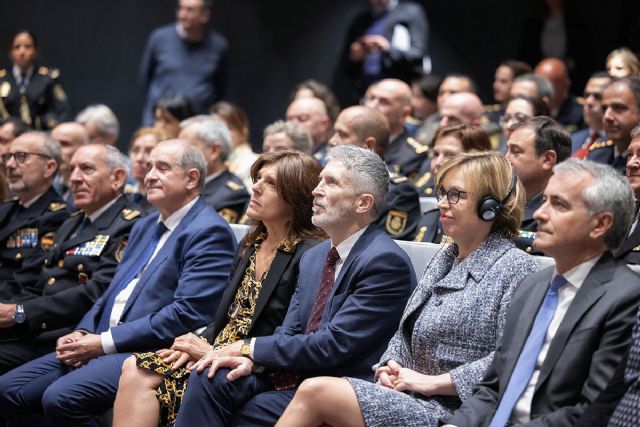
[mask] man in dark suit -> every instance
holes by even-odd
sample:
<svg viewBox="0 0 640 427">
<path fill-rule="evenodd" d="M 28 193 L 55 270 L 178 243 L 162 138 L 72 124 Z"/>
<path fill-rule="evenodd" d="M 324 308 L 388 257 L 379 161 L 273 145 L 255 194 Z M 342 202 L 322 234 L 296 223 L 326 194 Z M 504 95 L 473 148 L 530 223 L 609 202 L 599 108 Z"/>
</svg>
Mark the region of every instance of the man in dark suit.
<svg viewBox="0 0 640 427">
<path fill-rule="evenodd" d="M 371 150 L 383 158 L 388 145 L 389 135 L 389 129 L 385 117 L 379 112 L 371 108 L 363 106 L 353 106 L 342 111 L 338 117 L 334 126 L 335 132 L 329 141 L 329 146 L 354 145 Z M 410 240 L 414 238 L 417 228 L 417 224 L 421 214 L 418 193 L 413 184 L 405 177 L 390 171 L 390 182 L 382 212 L 376 222 L 378 226 L 389 234 L 395 239 Z"/>
<path fill-rule="evenodd" d="M 195 365 L 178 417 L 176 426 L 213 425 L 273 425 L 284 410 L 302 379 L 318 375 L 349 376 L 372 379 L 371 367 L 381 355 L 396 326 L 415 279 L 409 259 L 402 250 L 372 223 L 381 211 L 389 180 L 388 172 L 382 160 L 374 152 L 351 146 L 343 146 L 330 149 L 328 163 L 320 175 L 320 182 L 314 191 L 313 223 L 326 231 L 331 239 L 307 251 L 301 260 L 299 281 L 283 324 L 273 335 L 235 343 L 222 352 L 211 352 Z M 265 373 L 251 374 L 253 367 L 263 367 Z"/>
<path fill-rule="evenodd" d="M 222 121 L 205 115 L 201 115 L 185 120 L 181 124 L 180 138 L 186 140 L 201 150 L 207 164 L 204 192 L 202 194 L 203 199 L 210 205 L 229 223 L 237 223 L 242 216 L 250 196 L 240 178 L 227 170 L 225 163 L 231 150 L 231 136 L 227 127 Z"/>
<path fill-rule="evenodd" d="M 9 189 L 17 196 L 0 205 L 0 299 L 9 299 L 21 291 L 22 284 L 36 282 L 41 270 L 46 251 L 52 247 L 57 229 L 69 216 L 69 212 L 61 197 L 53 187 L 53 181 L 60 164 L 61 157 L 59 144 L 43 132 L 28 132 L 15 139 L 11 144 L 7 152 L 2 155 L 4 169 L 8 180 Z"/>
<path fill-rule="evenodd" d="M 626 234 L 633 217 L 633 195 L 627 183 L 610 167 L 590 162 L 570 159 L 557 165 L 544 193 L 544 202 L 533 217 L 539 222 L 535 246 L 554 258 L 555 266 L 530 275 L 519 285 L 512 300 L 502 339 L 497 347 L 493 361 L 475 393 L 446 422 L 456 426 L 504 426 L 508 423 L 544 426 L 572 426 L 588 405 L 600 395 L 611 379 L 626 353 L 640 299 L 640 278 L 623 263 L 613 258 L 608 249 L 617 246 Z"/>
<path fill-rule="evenodd" d="M 344 81 L 338 81 L 344 86 L 342 104 L 349 105 L 357 103 L 367 87 L 378 80 L 386 78 L 398 78 L 408 83 L 423 72 L 430 73 L 430 62 L 425 71 L 425 59 L 428 63 L 429 58 L 427 53 L 429 30 L 427 18 L 423 8 L 418 4 L 411 1 L 399 2 L 395 0 L 371 0 L 369 10 L 364 11 L 356 16 L 348 29 L 346 41 L 341 60 L 340 69 L 344 77 Z"/>
<path fill-rule="evenodd" d="M 50 236 L 43 242 L 47 250 L 37 264 L 29 267 L 38 273 L 33 277 L 18 278 L 15 292 L 0 307 L 0 338 L 4 341 L 0 345 L 0 372 L 3 373 L 23 363 L 53 350 L 56 339 L 70 330 L 105 290 L 113 276 L 132 226 L 140 213 L 121 193 L 126 177 L 126 166 L 122 154 L 114 147 L 99 145 L 86 145 L 71 160 L 71 177 L 72 191 L 81 210 L 77 211 L 57 229 L 55 237 Z"/>
<path fill-rule="evenodd" d="M 571 144 L 570 135 L 560 124 L 551 118 L 542 116 L 529 118 L 522 122 L 514 124 L 512 133 L 507 143 L 507 152 L 505 156 L 512 166 L 516 174 L 523 185 L 526 199 L 524 215 L 521 227 L 522 231 L 516 241 L 517 246 L 521 249 L 531 253 L 537 227 L 537 221 L 532 217 L 543 202 L 543 192 L 553 174 L 553 167 L 569 157 Z"/>
<path fill-rule="evenodd" d="M 602 98 L 604 89 L 611 80 L 611 77 L 603 71 L 592 74 L 586 84 L 583 95 L 584 100 L 583 113 L 583 119 L 588 128 L 576 131 L 571 135 L 572 141 L 571 152 L 573 157 L 584 159 L 588 154 L 590 145 L 594 142 L 604 137 L 603 123 Z"/>
<path fill-rule="evenodd" d="M 145 180 L 148 200 L 158 209 L 158 213 L 145 218 L 133 228 L 123 259 L 108 289 L 83 318 L 73 332 L 60 338 L 57 343 L 56 351 L 24 365 L 1 377 L 0 412 L 15 425 L 41 425 L 45 420 L 50 426 L 94 426 L 96 422 L 92 415 L 101 413 L 113 404 L 123 361 L 134 351 L 151 351 L 170 344 L 175 337 L 205 325 L 211 321 L 227 280 L 235 247 L 235 240 L 229 227 L 199 196 L 204 185 L 205 161 L 199 150 L 180 140 L 161 142 L 150 154 L 150 168 Z"/>
<path fill-rule="evenodd" d="M 604 130 L 608 139 L 602 139 L 591 144 L 586 159 L 611 165 L 624 174 L 627 158 L 627 151 L 631 138 L 631 130 L 640 123 L 640 77 L 623 77 L 614 79 L 604 89 L 602 102 Z"/>
</svg>

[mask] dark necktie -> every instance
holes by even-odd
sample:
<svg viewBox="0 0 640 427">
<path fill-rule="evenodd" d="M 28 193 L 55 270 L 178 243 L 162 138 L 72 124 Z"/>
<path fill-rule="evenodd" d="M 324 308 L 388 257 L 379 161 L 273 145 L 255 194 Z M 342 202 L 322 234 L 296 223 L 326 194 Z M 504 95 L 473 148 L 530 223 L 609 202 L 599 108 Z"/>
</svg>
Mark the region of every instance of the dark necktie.
<svg viewBox="0 0 640 427">
<path fill-rule="evenodd" d="M 87 228 L 92 226 L 92 223 L 89 217 L 85 216 L 83 220 L 79 223 L 77 227 L 70 237 L 69 239 L 70 239 L 74 238 L 82 233 Z"/>
<path fill-rule="evenodd" d="M 161 221 L 157 225 L 151 238 L 144 250 L 136 260 L 122 276 L 122 278 L 112 292 L 110 293 L 109 298 L 105 303 L 100 319 L 98 323 L 97 333 L 107 331 L 109 328 L 110 319 L 116 297 L 134 278 L 140 274 L 149 261 L 155 250 L 162 235 L 167 231 L 167 227 Z"/>
<path fill-rule="evenodd" d="M 335 276 L 335 270 L 336 264 L 340 257 L 335 247 L 332 247 L 327 256 L 327 260 L 323 269 L 320 285 L 311 313 L 308 324 L 306 333 L 308 334 L 316 331 L 321 321 L 323 312 L 334 284 Z M 281 391 L 290 389 L 296 387 L 300 380 L 300 376 L 296 372 L 290 371 L 279 371 L 273 374 L 272 380 L 275 390 Z"/>
<path fill-rule="evenodd" d="M 489 427 L 505 427 L 517 402 L 529 383 L 533 373 L 550 324 L 556 311 L 558 303 L 558 290 L 568 282 L 562 275 L 556 275 L 550 284 L 545 297 L 535 319 L 531 330 L 512 373 L 508 384 Z"/>
</svg>

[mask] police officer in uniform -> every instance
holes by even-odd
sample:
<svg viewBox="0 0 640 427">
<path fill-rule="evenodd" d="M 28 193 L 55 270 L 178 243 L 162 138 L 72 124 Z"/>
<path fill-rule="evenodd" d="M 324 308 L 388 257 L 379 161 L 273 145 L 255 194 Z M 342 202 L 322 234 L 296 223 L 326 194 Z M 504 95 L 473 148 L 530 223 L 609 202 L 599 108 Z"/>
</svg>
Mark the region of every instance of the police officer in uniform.
<svg viewBox="0 0 640 427">
<path fill-rule="evenodd" d="M 20 118 L 26 125 L 38 130 L 46 130 L 51 129 L 68 116 L 70 109 L 66 95 L 59 81 L 60 70 L 44 67 L 36 67 L 34 63 L 37 56 L 37 40 L 31 31 L 19 31 L 14 37 L 11 47 L 10 56 L 14 64 L 11 70 L 0 69 L 0 117 L 13 117 Z"/>
<path fill-rule="evenodd" d="M 14 140 L 7 151 L 2 156 L 3 164 L 9 183 L 9 189 L 17 196 L 0 205 L 0 300 L 10 299 L 23 289 L 37 282 L 46 251 L 52 247 L 58 227 L 69 217 L 69 213 L 60 196 L 53 187 L 53 181 L 60 164 L 61 156 L 59 145 L 48 135 L 42 132 L 27 132 Z M 35 288 L 34 293 L 40 293 Z"/>
<path fill-rule="evenodd" d="M 640 124 L 632 130 L 631 134 L 632 138 L 628 148 L 628 158 L 626 168 L 626 173 L 627 179 L 634 192 L 636 200 L 636 210 L 634 220 L 631 229 L 626 238 L 619 247 L 612 251 L 615 257 L 623 260 L 629 264 L 640 264 L 640 226 L 639 222 L 640 208 L 640 178 Z"/>
<path fill-rule="evenodd" d="M 71 159 L 71 185 L 75 203 L 80 209 L 62 224 L 56 234 L 53 246 L 46 254 L 38 281 L 32 285 L 32 289 L 42 289 L 38 297 L 27 291 L 14 297 L 11 301 L 0 304 L 0 337 L 4 341 L 0 346 L 0 372 L 5 372 L 27 361 L 53 350 L 58 337 L 69 332 L 69 328 L 76 324 L 110 284 L 124 250 L 130 229 L 141 214 L 122 193 L 127 175 L 125 157 L 113 146 L 91 144 L 79 148 Z"/>
<path fill-rule="evenodd" d="M 341 145 L 354 145 L 372 150 L 382 158 L 387 147 L 389 131 L 385 118 L 381 113 L 369 107 L 361 106 L 354 106 L 343 110 L 338 117 L 334 126 L 335 133 L 328 142 L 330 147 Z M 417 222 L 420 217 L 420 210 L 418 194 L 416 188 L 406 177 L 390 171 L 390 182 L 389 189 L 385 197 L 383 208 L 377 222 L 378 227 L 384 230 L 395 239 L 402 240 L 410 240 L 415 237 Z"/>
<path fill-rule="evenodd" d="M 207 176 L 205 180 L 205 189 L 202 195 L 205 201 L 215 209 L 228 223 L 237 223 L 242 217 L 250 197 L 240 178 L 228 171 L 224 164 L 232 148 L 230 132 L 224 122 L 206 115 L 202 115 L 193 117 L 182 122 L 179 138 L 187 141 L 200 149 L 203 153 L 207 162 Z"/>
<path fill-rule="evenodd" d="M 591 144 L 586 159 L 611 165 L 622 173 L 624 173 L 627 160 L 627 151 L 631 138 L 631 130 L 640 123 L 640 78 L 634 77 L 624 77 L 614 79 L 604 88 L 602 102 L 604 131 L 609 139 L 602 139 Z"/>
</svg>

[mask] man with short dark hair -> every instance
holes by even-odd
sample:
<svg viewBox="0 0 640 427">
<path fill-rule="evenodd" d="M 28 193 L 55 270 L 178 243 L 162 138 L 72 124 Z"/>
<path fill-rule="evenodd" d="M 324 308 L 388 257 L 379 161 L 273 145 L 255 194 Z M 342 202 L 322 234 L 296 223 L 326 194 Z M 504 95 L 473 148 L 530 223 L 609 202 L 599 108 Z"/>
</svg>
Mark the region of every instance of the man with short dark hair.
<svg viewBox="0 0 640 427">
<path fill-rule="evenodd" d="M 630 341 L 632 329 L 640 300 L 640 278 L 622 262 L 613 258 L 609 249 L 617 247 L 625 236 L 633 219 L 633 194 L 624 178 L 608 166 L 569 158 L 556 166 L 545 190 L 543 203 L 533 216 L 539 224 L 535 247 L 553 257 L 555 265 L 528 276 L 519 284 L 510 304 L 503 334 L 487 372 L 475 391 L 452 416 L 446 419 L 447 427 L 526 425 L 551 426 L 583 425 L 575 423 L 587 406 L 600 396 L 622 362 Z"/>
<path fill-rule="evenodd" d="M 591 144 L 587 159 L 602 163 L 609 164 L 622 173 L 625 171 L 628 147 L 631 140 L 631 130 L 640 123 L 640 78 L 634 77 L 614 78 L 604 89 L 602 102 L 604 130 L 607 138 L 602 139 Z"/>
<path fill-rule="evenodd" d="M 17 196 L 0 205 L 0 299 L 7 301 L 37 281 L 47 252 L 53 245 L 57 230 L 68 217 L 70 213 L 62 199 L 52 185 L 58 169 L 61 156 L 59 145 L 44 132 L 27 132 L 14 140 L 7 151 L 1 155 L 10 190 Z"/>
<path fill-rule="evenodd" d="M 146 94 L 142 120 L 143 124 L 149 126 L 153 124 L 154 118 L 153 108 L 158 98 L 170 92 L 180 93 L 186 96 L 192 103 L 196 113 L 205 115 L 209 107 L 223 97 L 226 84 L 228 45 L 227 41 L 221 34 L 207 29 L 207 25 L 211 18 L 213 0 L 178 0 L 176 12 L 176 23 L 167 25 L 154 30 L 149 37 L 140 65 L 140 80 Z"/>
<path fill-rule="evenodd" d="M 569 133 L 558 123 L 549 117 L 540 116 L 530 118 L 514 125 L 512 134 L 507 143 L 507 150 L 506 157 L 524 187 L 526 200 L 521 235 L 516 241 L 518 247 L 528 252 L 533 250 L 532 245 L 537 227 L 537 223 L 533 217 L 534 213 L 542 204 L 543 192 L 553 174 L 553 166 L 569 158 L 571 142 Z"/>
<path fill-rule="evenodd" d="M 0 120 L 0 154 L 4 153 L 8 149 L 11 142 L 16 138 L 27 131 L 28 131 L 28 128 L 20 119 L 12 117 L 8 117 L 8 118 Z"/>
<path fill-rule="evenodd" d="M 175 426 L 226 425 L 273 425 L 281 415 L 302 380 L 309 377 L 324 375 L 341 376 L 346 375 L 373 380 L 371 367 L 379 358 L 393 333 L 415 280 L 411 264 L 405 253 L 388 236 L 371 223 L 380 215 L 389 181 L 388 170 L 379 156 L 368 150 L 352 146 L 340 146 L 329 150 L 329 161 L 321 173 L 320 182 L 314 191 L 313 223 L 327 232 L 330 239 L 309 250 L 301 259 L 298 285 L 283 323 L 273 335 L 237 342 L 220 350 L 207 353 L 193 368 Z M 264 373 L 252 372 L 255 365 L 267 369 Z"/>
<path fill-rule="evenodd" d="M 572 157 L 583 159 L 588 155 L 590 145 L 604 136 L 603 121 L 602 98 L 604 89 L 611 80 L 611 78 L 606 72 L 602 71 L 592 74 L 586 84 L 583 95 L 584 100 L 583 113 L 583 119 L 588 128 L 574 132 L 571 136 L 572 140 Z"/>
<path fill-rule="evenodd" d="M 328 143 L 330 147 L 345 145 L 353 145 L 368 149 L 376 153 L 383 158 L 388 145 L 388 138 L 389 132 L 386 119 L 381 113 L 369 107 L 363 106 L 354 106 L 343 110 L 338 117 L 334 126 L 335 131 Z M 377 225 L 391 235 L 394 239 L 405 240 L 413 240 L 417 231 L 417 224 L 421 215 L 418 192 L 407 178 L 396 173 L 390 171 L 390 183 L 388 192 L 385 197 L 385 203 L 381 215 L 376 221 Z"/>
<path fill-rule="evenodd" d="M 202 194 L 203 199 L 210 205 L 229 223 L 237 223 L 242 216 L 249 200 L 250 196 L 240 178 L 227 170 L 226 162 L 232 147 L 231 135 L 225 123 L 208 115 L 200 115 L 185 120 L 181 124 L 181 130 L 179 134 L 179 138 L 187 141 L 201 150 L 205 158 L 207 165 L 204 190 Z"/>
<path fill-rule="evenodd" d="M 227 223 L 199 197 L 203 188 L 206 166 L 202 152 L 181 140 L 170 140 L 159 143 L 150 154 L 149 169 L 145 179 L 148 201 L 156 207 L 158 212 L 140 221 L 132 230 L 123 259 L 106 291 L 82 318 L 74 331 L 58 339 L 55 351 L 20 367 L 0 377 L 0 413 L 14 425 L 95 426 L 97 421 L 93 418 L 113 405 L 123 361 L 133 352 L 153 351 L 170 345 L 175 337 L 204 326 L 211 322 L 227 281 L 235 250 L 235 239 Z"/>
</svg>

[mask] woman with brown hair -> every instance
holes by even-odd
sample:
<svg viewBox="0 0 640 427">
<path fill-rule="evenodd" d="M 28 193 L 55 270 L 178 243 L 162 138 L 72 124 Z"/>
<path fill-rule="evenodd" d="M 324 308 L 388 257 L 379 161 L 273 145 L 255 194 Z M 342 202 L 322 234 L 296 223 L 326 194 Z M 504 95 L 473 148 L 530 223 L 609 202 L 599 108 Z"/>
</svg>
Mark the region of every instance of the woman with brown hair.
<svg viewBox="0 0 640 427">
<path fill-rule="evenodd" d="M 188 380 L 190 366 L 207 352 L 215 349 L 224 354 L 226 346 L 249 337 L 269 335 L 282 323 L 297 282 L 299 261 L 303 253 L 326 236 L 311 223 L 313 197 L 311 193 L 319 181 L 320 166 L 310 155 L 292 151 L 281 151 L 261 155 L 252 167 L 253 193 L 246 212 L 253 225 L 241 243 L 230 277 L 230 281 L 217 310 L 215 321 L 207 327 L 201 337 L 192 333 L 176 338 L 172 347 L 152 353 L 135 354 L 124 363 L 114 410 L 114 426 L 155 426 L 159 424 L 173 424 Z"/>
</svg>

